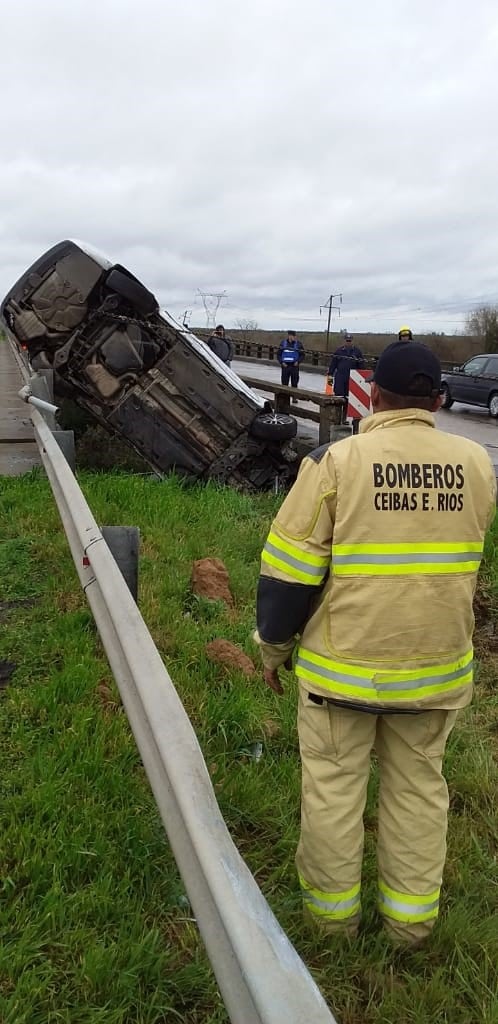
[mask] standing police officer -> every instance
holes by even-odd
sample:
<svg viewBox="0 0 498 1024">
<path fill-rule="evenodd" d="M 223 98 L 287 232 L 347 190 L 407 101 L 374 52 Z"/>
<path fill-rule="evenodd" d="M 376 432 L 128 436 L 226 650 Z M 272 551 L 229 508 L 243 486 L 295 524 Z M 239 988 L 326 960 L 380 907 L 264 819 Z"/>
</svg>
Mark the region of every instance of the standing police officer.
<svg viewBox="0 0 498 1024">
<path fill-rule="evenodd" d="M 378 903 L 386 928 L 395 941 L 412 944 L 425 939 L 436 921 L 446 848 L 448 793 L 441 769 L 445 745 L 458 713 L 472 698 L 472 603 L 486 530 L 495 515 L 496 478 L 486 451 L 473 441 L 435 430 L 434 414 L 440 406 L 441 364 L 426 346 L 401 341 L 389 346 L 379 358 L 372 384 L 373 415 L 362 421 L 359 434 L 315 451 L 302 462 L 299 476 L 273 523 L 262 556 L 257 605 L 258 633 L 267 685 L 282 694 L 279 672 L 298 644 L 296 667 L 300 690 L 298 726 L 302 765 L 302 812 L 297 864 L 307 917 L 325 930 L 355 933 L 359 923 L 364 811 L 372 750 L 376 751 L 380 774 L 378 818 Z"/>
<path fill-rule="evenodd" d="M 297 387 L 299 382 L 299 368 L 304 356 L 304 349 L 302 344 L 297 338 L 296 331 L 290 330 L 287 333 L 287 338 L 281 341 L 277 354 L 277 359 L 281 367 L 281 383 L 287 387 L 290 381 L 291 387 Z"/>
<path fill-rule="evenodd" d="M 349 378 L 351 369 L 363 368 L 363 354 L 359 347 L 353 345 L 353 338 L 351 334 L 346 334 L 343 345 L 338 348 L 333 355 L 329 367 L 328 373 L 329 383 L 333 382 L 334 394 L 339 397 L 347 398 L 349 390 Z"/>
</svg>

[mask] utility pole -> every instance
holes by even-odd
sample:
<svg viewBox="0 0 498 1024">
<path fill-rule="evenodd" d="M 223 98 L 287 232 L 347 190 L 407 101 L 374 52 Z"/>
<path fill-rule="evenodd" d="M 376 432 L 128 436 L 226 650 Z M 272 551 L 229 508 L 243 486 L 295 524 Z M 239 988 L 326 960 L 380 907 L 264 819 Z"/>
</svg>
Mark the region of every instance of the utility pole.
<svg viewBox="0 0 498 1024">
<path fill-rule="evenodd" d="M 206 293 L 197 288 L 197 292 L 202 299 L 206 315 L 206 324 L 207 328 L 214 328 L 216 325 L 216 316 L 222 299 L 226 298 L 226 291 L 219 293 Z"/>
<path fill-rule="evenodd" d="M 332 309 L 337 309 L 340 318 L 340 305 L 333 305 L 333 299 L 338 298 L 341 305 L 342 303 L 342 293 L 330 294 L 330 296 L 326 303 L 320 306 L 320 316 L 323 308 L 328 310 L 328 318 L 326 336 L 326 354 L 329 350 L 329 340 L 331 316 Z"/>
</svg>

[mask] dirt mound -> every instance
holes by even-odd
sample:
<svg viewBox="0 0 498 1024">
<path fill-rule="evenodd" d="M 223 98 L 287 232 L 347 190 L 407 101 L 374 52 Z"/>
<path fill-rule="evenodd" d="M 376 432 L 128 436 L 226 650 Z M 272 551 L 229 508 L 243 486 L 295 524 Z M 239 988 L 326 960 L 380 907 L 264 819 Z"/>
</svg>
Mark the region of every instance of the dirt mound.
<svg viewBox="0 0 498 1024">
<path fill-rule="evenodd" d="M 223 562 L 216 558 L 203 558 L 194 562 L 192 572 L 192 592 L 199 597 L 222 601 L 231 609 L 235 603 L 231 592 L 228 572 Z"/>
<path fill-rule="evenodd" d="M 219 638 L 212 641 L 206 645 L 206 653 L 209 659 L 214 662 L 223 665 L 228 669 L 232 669 L 240 672 L 250 679 L 256 675 L 256 669 L 254 664 L 249 656 L 234 644 L 224 639 Z"/>
</svg>

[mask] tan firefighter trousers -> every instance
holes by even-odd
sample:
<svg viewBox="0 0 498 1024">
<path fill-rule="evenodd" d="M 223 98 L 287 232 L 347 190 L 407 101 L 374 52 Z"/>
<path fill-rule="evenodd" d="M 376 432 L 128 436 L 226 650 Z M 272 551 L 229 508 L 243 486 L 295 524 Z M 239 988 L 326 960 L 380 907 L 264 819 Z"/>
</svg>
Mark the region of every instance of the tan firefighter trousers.
<svg viewBox="0 0 498 1024">
<path fill-rule="evenodd" d="M 438 915 L 439 896 L 446 851 L 448 792 L 442 773 L 442 760 L 446 742 L 458 712 L 434 710 L 415 715 L 377 715 L 312 702 L 303 686 L 300 690 L 298 725 L 302 765 L 301 835 L 296 860 L 307 918 L 326 931 L 356 932 L 360 918 L 360 897 L 363 844 L 363 821 L 372 749 L 376 750 L 380 774 L 378 818 L 378 899 L 385 926 L 395 940 L 413 944 L 427 937 Z"/>
</svg>

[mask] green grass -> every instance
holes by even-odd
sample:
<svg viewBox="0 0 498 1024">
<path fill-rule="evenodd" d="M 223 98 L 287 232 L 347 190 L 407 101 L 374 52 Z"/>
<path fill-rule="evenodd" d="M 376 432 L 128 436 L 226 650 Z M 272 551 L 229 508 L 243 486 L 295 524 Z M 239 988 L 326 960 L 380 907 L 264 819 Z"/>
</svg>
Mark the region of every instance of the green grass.
<svg viewBox="0 0 498 1024">
<path fill-rule="evenodd" d="M 0 480 L 0 601 L 25 602 L 0 613 L 0 657 L 18 664 L 10 684 L 0 697 L 0 1022 L 6 1024 L 220 1024 L 227 1019 L 154 803 L 76 574 L 47 482 L 38 471 L 25 478 Z M 295 684 L 287 677 L 285 698 L 279 700 L 256 679 L 248 681 L 207 661 L 204 645 L 219 634 L 239 644 L 251 655 L 255 588 L 261 547 L 276 504 L 272 496 L 249 498 L 229 490 L 182 487 L 174 478 L 160 483 L 149 477 L 84 474 L 81 482 L 98 523 L 139 525 L 142 535 L 140 598 L 142 612 L 196 729 L 228 827 L 275 912 L 311 970 L 341 1024 L 498 1024 L 498 816 L 497 812 L 498 706 L 495 652 L 485 628 L 479 646 L 482 658 L 475 702 L 461 717 L 450 741 L 446 769 L 452 804 L 442 915 L 426 950 L 404 954 L 392 952 L 378 927 L 375 909 L 375 774 L 372 778 L 367 814 L 364 930 L 353 944 L 310 937 L 303 927 L 293 861 L 299 826 L 299 770 L 295 715 Z M 231 611 L 190 597 L 191 561 L 207 555 L 223 558 L 229 570 L 237 607 Z M 488 539 L 484 593 L 488 605 L 498 604 L 498 527 Z M 263 741 L 264 755 L 257 764 L 247 756 L 251 742 Z"/>
</svg>

